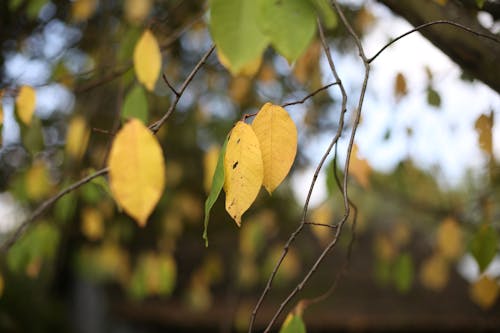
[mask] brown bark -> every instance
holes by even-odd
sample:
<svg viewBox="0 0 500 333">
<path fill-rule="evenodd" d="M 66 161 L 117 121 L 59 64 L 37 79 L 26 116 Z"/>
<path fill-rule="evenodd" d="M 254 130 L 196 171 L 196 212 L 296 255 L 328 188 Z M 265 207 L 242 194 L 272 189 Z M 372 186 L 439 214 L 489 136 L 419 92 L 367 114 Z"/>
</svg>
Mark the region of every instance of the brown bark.
<svg viewBox="0 0 500 333">
<path fill-rule="evenodd" d="M 441 25 L 437 25 L 420 30 L 421 34 L 447 55 L 467 73 L 480 80 L 496 91 L 500 93 L 500 44 L 491 40 L 477 36 L 456 27 Z M 443 7 L 432 0 L 377 0 L 389 8 L 396 14 L 406 19 L 410 24 L 417 26 L 435 20 L 449 20 L 460 24 L 482 33 L 493 35 L 490 31 L 482 27 L 477 20 L 475 12 L 458 1 L 448 1 Z"/>
</svg>

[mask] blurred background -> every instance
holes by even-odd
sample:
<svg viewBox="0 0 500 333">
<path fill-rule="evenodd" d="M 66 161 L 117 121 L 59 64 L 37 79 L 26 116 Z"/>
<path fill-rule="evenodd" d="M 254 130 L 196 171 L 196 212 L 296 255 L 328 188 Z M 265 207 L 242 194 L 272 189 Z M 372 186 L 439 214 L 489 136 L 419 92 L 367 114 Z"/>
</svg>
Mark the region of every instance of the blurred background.
<svg viewBox="0 0 500 333">
<path fill-rule="evenodd" d="M 244 113 L 253 113 L 268 101 L 278 104 L 296 101 L 334 80 L 319 40 L 315 38 L 301 58 L 291 64 L 271 49 L 266 50 L 258 72 L 251 76 L 231 76 L 214 53 L 187 88 L 172 116 L 157 134 L 166 159 L 166 190 L 144 229 L 118 209 L 102 176 L 67 194 L 32 224 L 8 251 L 0 256 L 0 332 L 246 332 L 250 315 L 289 236 L 300 222 L 302 209 L 317 164 L 337 129 L 342 97 L 336 85 L 301 104 L 287 107 L 299 131 L 299 150 L 291 173 L 271 197 L 262 190 L 239 229 L 224 210 L 224 194 L 212 208 L 207 249 L 202 238 L 204 205 L 220 148 L 228 131 Z M 346 259 L 353 236 L 351 219 L 335 248 L 279 319 L 275 330 L 300 299 L 311 302 L 302 315 L 309 332 L 354 331 L 500 331 L 500 262 L 498 234 L 500 227 L 500 127 L 497 120 L 500 109 L 500 45 L 452 27 L 438 26 L 408 36 L 389 48 L 374 61 L 350 170 L 349 193 L 358 210 L 352 254 Z M 132 64 L 134 46 L 144 29 L 149 28 L 161 44 L 163 72 L 177 88 L 211 45 L 206 1 L 158 0 L 3 0 L 0 4 L 0 87 L 1 105 L 0 192 L 0 245 L 32 211 L 66 186 L 105 166 L 113 134 L 131 116 L 149 124 L 161 118 L 174 98 L 165 82 L 159 79 L 153 92 L 147 91 L 137 82 Z M 395 37 L 426 21 L 448 19 L 485 33 L 499 34 L 500 2 L 456 0 L 354 1 L 339 1 L 370 57 Z M 334 234 L 331 228 L 308 225 L 294 242 L 257 317 L 256 329 L 262 331 L 285 297 L 302 278 Z M 338 165 L 341 178 L 352 119 L 364 73 L 355 45 L 341 24 L 325 33 L 349 97 L 346 127 L 338 146 Z M 343 202 L 333 177 L 333 156 L 329 157 L 314 189 L 308 220 L 331 225 L 343 217 Z M 29 124 L 24 123 L 18 96 L 27 85 L 36 93 L 35 115 Z M 348 270 L 331 290 L 348 261 Z M 320 303 L 312 300 L 325 294 Z"/>
</svg>

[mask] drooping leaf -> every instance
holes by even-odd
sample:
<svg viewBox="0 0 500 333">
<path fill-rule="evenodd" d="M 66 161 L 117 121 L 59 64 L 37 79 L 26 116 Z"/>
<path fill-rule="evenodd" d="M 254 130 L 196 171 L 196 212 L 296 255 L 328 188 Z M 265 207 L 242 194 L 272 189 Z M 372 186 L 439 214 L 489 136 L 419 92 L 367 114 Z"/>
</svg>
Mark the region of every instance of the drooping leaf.
<svg viewBox="0 0 500 333">
<path fill-rule="evenodd" d="M 336 27 L 338 22 L 337 21 L 337 17 L 335 12 L 333 8 L 328 0 L 310 0 L 311 2 L 315 7 L 318 14 L 327 28 L 332 29 Z"/>
<path fill-rule="evenodd" d="M 401 253 L 394 263 L 394 282 L 399 292 L 404 293 L 408 292 L 412 286 L 414 274 L 413 262 L 411 256 L 407 253 Z"/>
<path fill-rule="evenodd" d="M 129 91 L 125 98 L 123 106 L 123 110 L 121 115 L 123 120 L 127 120 L 131 118 L 136 118 L 145 124 L 148 122 L 148 105 L 146 95 L 143 88 L 137 84 Z"/>
<path fill-rule="evenodd" d="M 227 67 L 233 75 L 237 75 L 244 67 L 260 58 L 268 43 L 269 38 L 262 33 L 257 21 L 257 18 L 259 14 L 258 1 L 254 0 L 212 0 L 210 3 L 210 30 L 213 38 L 218 49 L 219 57 L 222 53 L 227 60 Z"/>
<path fill-rule="evenodd" d="M 400 72 L 396 75 L 394 86 L 394 94 L 396 98 L 397 102 L 399 100 L 403 97 L 408 93 L 407 87 L 406 80 L 405 76 Z"/>
<path fill-rule="evenodd" d="M 369 188 L 370 180 L 369 178 L 371 173 L 371 167 L 365 159 L 361 159 L 358 155 L 358 150 L 357 145 L 354 145 L 352 150 L 350 159 L 349 164 L 349 173 L 354 177 L 357 182 L 365 188 Z"/>
<path fill-rule="evenodd" d="M 115 199 L 125 212 L 135 219 L 140 226 L 145 226 L 148 218 L 162 195 L 165 183 L 165 168 L 162 150 L 157 140 L 149 130 L 138 119 L 132 119 L 117 133 L 111 148 L 108 162 L 110 183 L 111 190 Z"/>
<path fill-rule="evenodd" d="M 32 117 L 34 113 L 36 104 L 36 92 L 32 87 L 28 86 L 22 86 L 19 91 L 19 93 L 16 99 L 16 110 L 19 118 L 25 125 L 29 125 L 31 123 Z"/>
<path fill-rule="evenodd" d="M 439 251 L 445 258 L 453 260 L 454 259 L 458 259 L 461 255 L 463 251 L 463 234 L 461 229 L 458 223 L 455 219 L 451 218 L 447 218 L 439 225 L 437 233 L 437 247 Z"/>
<path fill-rule="evenodd" d="M 80 22 L 88 20 L 94 13 L 96 9 L 98 4 L 98 0 L 77 0 L 72 3 L 71 11 L 72 15 L 72 19 L 76 22 Z"/>
<path fill-rule="evenodd" d="M 124 4 L 124 14 L 127 21 L 132 24 L 137 25 L 141 24 L 148 15 L 151 10 L 152 4 L 152 0 L 126 0 Z"/>
<path fill-rule="evenodd" d="M 243 65 L 237 70 L 232 68 L 231 62 L 228 59 L 224 54 L 221 49 L 217 49 L 217 56 L 220 62 L 223 66 L 231 71 L 232 75 L 238 77 L 242 76 L 246 78 L 250 78 L 254 76 L 258 72 L 263 60 L 263 56 L 261 55 L 248 62 Z"/>
<path fill-rule="evenodd" d="M 498 236 L 495 229 L 488 225 L 482 225 L 479 229 L 475 234 L 471 240 L 469 248 L 471 253 L 475 259 L 478 265 L 480 272 L 483 272 L 489 265 L 497 253 L 499 241 Z"/>
<path fill-rule="evenodd" d="M 239 120 L 233 128 L 230 134 L 227 145 L 224 161 L 224 176 L 225 178 L 224 187 L 226 194 L 226 210 L 235 221 L 239 227 L 241 223 L 241 216 L 250 206 L 254 201 L 262 185 L 264 174 L 264 170 L 259 141 L 254 131 L 251 126 Z"/>
<path fill-rule="evenodd" d="M 469 294 L 472 301 L 478 305 L 484 310 L 491 308 L 495 303 L 499 296 L 500 288 L 497 282 L 493 279 L 485 275 L 483 275 L 480 279 L 473 283 L 470 287 Z"/>
<path fill-rule="evenodd" d="M 263 185 L 269 193 L 272 193 L 277 186 L 281 183 L 288 173 L 295 159 L 297 148 L 297 130 L 295 125 L 286 110 L 279 106 L 267 102 L 260 110 L 252 123 L 252 127 L 259 142 L 264 170 Z"/>
<path fill-rule="evenodd" d="M 295 61 L 307 48 L 314 36 L 316 29 L 316 15 L 314 7 L 310 1 L 298 0 L 284 0 L 278 1 L 258 0 L 259 8 L 258 22 L 261 29 L 270 39 L 270 41 L 274 48 L 290 62 Z"/>
<path fill-rule="evenodd" d="M 475 120 L 475 129 L 479 136 L 478 140 L 480 148 L 490 156 L 494 155 L 493 154 L 493 139 L 492 135 L 493 121 L 493 113 L 488 116 L 483 114 Z"/>
<path fill-rule="evenodd" d="M 145 30 L 141 37 L 139 39 L 135 47 L 133 57 L 134 67 L 138 81 L 142 83 L 149 91 L 153 91 L 161 71 L 162 62 L 160 49 L 156 38 L 150 30 Z"/>
<path fill-rule="evenodd" d="M 216 145 L 212 145 L 204 155 L 203 159 L 204 179 L 204 188 L 207 194 L 210 193 L 215 172 L 219 160 L 220 152 L 221 151 L 220 147 Z"/>
<path fill-rule="evenodd" d="M 424 261 L 420 269 L 419 275 L 419 279 L 421 284 L 428 289 L 435 291 L 440 291 L 445 287 L 448 282 L 449 278 L 449 266 L 445 258 L 439 255 L 434 254 L 434 255 Z"/>
<path fill-rule="evenodd" d="M 302 318 L 299 314 L 289 313 L 286 318 L 281 327 L 279 333 L 306 333 L 306 328 Z"/>
<path fill-rule="evenodd" d="M 427 90 L 427 102 L 428 104 L 437 108 L 439 108 L 441 105 L 441 98 L 438 92 L 433 88 L 429 86 Z"/>
<path fill-rule="evenodd" d="M 228 139 L 227 137 L 220 151 L 215 169 L 213 174 L 211 186 L 209 194 L 205 202 L 204 215 L 204 227 L 203 238 L 205 241 L 205 246 L 208 246 L 208 237 L 207 233 L 209 218 L 210 211 L 217 199 L 224 185 L 225 178 L 224 161 Z"/>
<path fill-rule="evenodd" d="M 86 151 L 90 135 L 90 129 L 89 129 L 85 119 L 81 116 L 76 115 L 70 122 L 67 133 L 66 143 L 65 150 L 68 155 L 75 160 L 80 160 L 85 152 Z"/>
</svg>

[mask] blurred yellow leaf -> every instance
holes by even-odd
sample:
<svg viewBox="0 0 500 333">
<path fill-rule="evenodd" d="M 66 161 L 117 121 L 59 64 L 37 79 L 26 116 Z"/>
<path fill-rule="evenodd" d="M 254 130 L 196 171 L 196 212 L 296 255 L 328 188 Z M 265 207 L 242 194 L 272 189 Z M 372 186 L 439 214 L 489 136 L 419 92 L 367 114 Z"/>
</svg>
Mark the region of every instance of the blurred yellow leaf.
<svg viewBox="0 0 500 333">
<path fill-rule="evenodd" d="M 480 148 L 488 154 L 488 156 L 492 156 L 493 152 L 492 130 L 493 124 L 493 113 L 488 116 L 483 114 L 476 120 L 475 124 L 475 128 L 478 133 L 479 137 L 479 144 Z"/>
<path fill-rule="evenodd" d="M 447 5 L 446 4 L 448 0 L 434 0 L 434 2 L 435 2 L 441 6 Z"/>
<path fill-rule="evenodd" d="M 293 69 L 293 74 L 297 80 L 302 84 L 304 84 L 313 77 L 314 73 L 319 70 L 319 60 L 321 53 L 321 43 L 317 40 L 310 44 L 306 51 L 295 63 Z"/>
<path fill-rule="evenodd" d="M 259 73 L 258 78 L 260 81 L 265 82 L 269 82 L 273 81 L 276 77 L 276 73 L 274 67 L 271 65 L 266 63 L 266 64 L 263 65 Z"/>
<path fill-rule="evenodd" d="M 461 229 L 457 221 L 452 218 L 446 218 L 440 225 L 437 231 L 437 247 L 439 252 L 447 259 L 451 260 L 459 258 L 463 252 L 464 246 L 463 234 Z"/>
<path fill-rule="evenodd" d="M 224 174 L 225 178 L 224 189 L 226 193 L 226 210 L 235 221 L 239 227 L 241 224 L 241 216 L 250 206 L 254 201 L 262 185 L 264 174 L 264 170 L 259 141 L 251 126 L 239 120 L 232 130 L 227 144 L 226 153 L 224 159 Z"/>
<path fill-rule="evenodd" d="M 314 209 L 311 214 L 311 220 L 310 222 L 328 225 L 332 224 L 333 218 L 333 213 L 332 204 L 330 201 L 326 201 Z M 312 233 L 317 237 L 319 241 L 322 245 L 326 245 L 331 238 L 333 229 L 327 226 L 311 225 Z"/>
<path fill-rule="evenodd" d="M 354 144 L 351 154 L 349 165 L 349 173 L 354 177 L 357 182 L 365 188 L 365 189 L 369 187 L 370 182 L 369 177 L 371 173 L 371 168 L 366 160 L 359 158 L 358 153 L 358 148 L 356 144 Z"/>
<path fill-rule="evenodd" d="M 34 113 L 36 104 L 36 92 L 32 87 L 28 86 L 22 86 L 19 91 L 16 101 L 17 115 L 18 113 L 19 119 L 26 125 L 30 125 L 32 117 Z"/>
<path fill-rule="evenodd" d="M 396 247 L 387 235 L 381 234 L 380 233 L 375 235 L 374 242 L 374 248 L 376 257 L 385 261 L 391 261 L 395 258 L 398 253 L 398 249 Z"/>
<path fill-rule="evenodd" d="M 145 226 L 148 218 L 162 195 L 165 183 L 165 168 L 162 150 L 158 142 L 149 129 L 136 119 L 132 119 L 117 133 L 111 148 L 108 162 L 110 183 L 111 190 L 115 199 L 125 212 L 135 219 L 140 226 Z"/>
<path fill-rule="evenodd" d="M 368 6 L 363 6 L 357 13 L 354 23 L 357 30 L 364 33 L 365 32 L 372 27 L 374 23 L 376 20 L 376 18 L 372 13 L 367 7 Z"/>
<path fill-rule="evenodd" d="M 220 147 L 216 145 L 212 145 L 209 149 L 205 154 L 203 159 L 204 173 L 204 188 L 207 194 L 209 193 L 212 185 L 212 181 L 220 151 Z"/>
<path fill-rule="evenodd" d="M 396 75 L 394 86 L 394 94 L 396 98 L 397 102 L 398 101 L 408 93 L 406 79 L 404 75 L 400 72 Z"/>
<path fill-rule="evenodd" d="M 231 65 L 227 57 L 223 54 L 221 49 L 218 47 L 216 52 L 220 63 L 227 69 L 229 69 L 233 76 L 239 76 L 252 77 L 258 72 L 262 62 L 262 56 L 260 56 L 243 65 L 239 67 L 239 70 L 235 71 L 235 67 Z"/>
<path fill-rule="evenodd" d="M 94 13 L 96 9 L 98 4 L 98 0 L 75 0 L 72 4 L 71 10 L 72 16 L 73 21 L 78 22 L 84 21 L 90 18 Z"/>
<path fill-rule="evenodd" d="M 138 25 L 142 23 L 147 16 L 151 10 L 152 4 L 152 0 L 126 0 L 124 6 L 124 11 L 126 20 L 131 23 Z"/>
<path fill-rule="evenodd" d="M 49 194 L 52 190 L 52 186 L 46 164 L 42 161 L 35 161 L 26 174 L 25 179 L 26 193 L 29 198 L 35 201 L 41 200 Z"/>
<path fill-rule="evenodd" d="M 449 278 L 449 267 L 447 262 L 445 258 L 438 254 L 434 254 L 433 256 L 425 260 L 422 264 L 419 275 L 421 284 L 428 289 L 435 291 L 440 291 L 445 287 L 448 282 Z"/>
<path fill-rule="evenodd" d="M 492 307 L 495 303 L 499 295 L 499 286 L 497 282 L 493 279 L 485 275 L 483 275 L 480 279 L 473 283 L 470 287 L 469 294 L 472 301 L 478 305 L 483 309 L 486 310 Z"/>
<path fill-rule="evenodd" d="M 232 100 L 240 104 L 244 103 L 248 96 L 252 85 L 252 79 L 244 76 L 235 76 L 231 81 L 229 87 L 229 95 Z"/>
<path fill-rule="evenodd" d="M 82 232 L 88 239 L 93 240 L 97 240 L 101 239 L 104 233 L 104 226 L 103 217 L 100 210 L 92 207 L 85 207 L 81 213 L 81 218 L 82 224 L 81 228 Z"/>
<path fill-rule="evenodd" d="M 294 123 L 285 109 L 277 105 L 270 103 L 266 103 L 260 110 L 252 123 L 252 127 L 259 141 L 259 144 L 262 155 L 262 159 L 264 170 L 263 185 L 270 194 L 276 189 L 289 172 L 295 158 L 297 150 L 297 130 Z"/>
<path fill-rule="evenodd" d="M 2 274 L 0 272 L 0 299 L 3 294 L 4 288 L 4 279 Z"/>
<path fill-rule="evenodd" d="M 139 39 L 135 47 L 133 57 L 134 67 L 137 78 L 149 91 L 153 91 L 161 71 L 162 62 L 160 49 L 157 40 L 150 30 L 145 30 L 141 37 Z"/>
<path fill-rule="evenodd" d="M 293 249 L 289 249 L 289 250 L 276 275 L 275 280 L 278 285 L 284 282 L 293 280 L 299 273 L 301 269 L 301 264 L 297 252 Z M 283 251 L 283 244 L 276 244 L 269 251 L 262 272 L 262 277 L 266 278 L 270 275 L 278 260 L 281 256 Z"/>
<path fill-rule="evenodd" d="M 196 196 L 188 192 L 180 192 L 174 197 L 173 202 L 173 207 L 181 213 L 182 217 L 186 218 L 189 222 L 199 222 L 202 216 L 203 212 L 202 203 L 200 199 Z"/>
<path fill-rule="evenodd" d="M 399 247 L 403 247 L 403 246 L 407 245 L 411 238 L 411 231 L 407 224 L 403 222 L 399 222 L 394 225 L 392 229 L 391 238 L 395 245 Z"/>
<path fill-rule="evenodd" d="M 88 127 L 85 119 L 81 116 L 77 115 L 71 121 L 68 127 L 65 149 L 67 154 L 76 160 L 80 160 L 87 148 L 88 143 L 90 135 L 90 131 Z"/>
</svg>

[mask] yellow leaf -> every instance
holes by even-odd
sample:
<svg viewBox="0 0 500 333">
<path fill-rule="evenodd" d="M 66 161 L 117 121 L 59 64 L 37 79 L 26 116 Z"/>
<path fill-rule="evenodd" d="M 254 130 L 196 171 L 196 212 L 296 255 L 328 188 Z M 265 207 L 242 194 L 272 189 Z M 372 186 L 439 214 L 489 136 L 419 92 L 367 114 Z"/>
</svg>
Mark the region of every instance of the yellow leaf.
<svg viewBox="0 0 500 333">
<path fill-rule="evenodd" d="M 230 98 L 239 104 L 243 104 L 246 101 L 252 86 L 252 81 L 249 77 L 241 76 L 237 76 L 232 79 L 229 86 L 229 94 Z"/>
<path fill-rule="evenodd" d="M 16 101 L 16 106 L 18 115 L 20 119 L 25 125 L 30 125 L 32 117 L 35 110 L 36 102 L 36 92 L 32 87 L 28 86 L 22 86 L 19 91 Z"/>
<path fill-rule="evenodd" d="M 222 52 L 218 47 L 217 50 L 217 56 L 220 62 L 225 68 L 230 70 L 233 76 L 240 76 L 253 77 L 258 71 L 261 65 L 262 61 L 262 56 L 255 59 L 242 66 L 238 71 L 234 72 L 234 66 L 231 65 L 228 59 Z"/>
<path fill-rule="evenodd" d="M 294 123 L 286 111 L 281 107 L 267 102 L 260 110 L 252 123 L 252 127 L 259 141 L 264 169 L 263 185 L 269 193 L 272 193 L 277 186 L 281 183 L 288 173 L 295 159 L 297 148 L 297 130 Z"/>
<path fill-rule="evenodd" d="M 126 0 L 124 6 L 125 19 L 129 22 L 137 25 L 143 22 L 151 10 L 152 4 L 152 0 Z"/>
<path fill-rule="evenodd" d="M 262 185 L 263 178 L 264 174 L 262 157 L 259 142 L 251 126 L 239 120 L 232 130 L 227 144 L 226 153 L 224 159 L 224 172 L 225 180 L 224 187 L 226 194 L 226 210 L 235 221 L 239 227 L 241 224 L 241 216 L 250 206 L 254 201 Z"/>
<path fill-rule="evenodd" d="M 479 144 L 480 148 L 488 154 L 488 156 L 492 156 L 493 152 L 492 130 L 493 124 L 493 115 L 487 116 L 483 114 L 476 120 L 475 124 L 475 128 L 478 133 L 479 137 Z"/>
<path fill-rule="evenodd" d="M 398 253 L 398 249 L 395 245 L 387 235 L 381 234 L 376 234 L 374 241 L 374 249 L 376 257 L 385 261 L 391 261 L 395 258 Z"/>
<path fill-rule="evenodd" d="M 354 145 L 351 154 L 349 168 L 349 173 L 355 178 L 357 182 L 365 188 L 369 188 L 369 177 L 371 173 L 371 169 L 369 165 L 366 160 L 359 158 L 358 153 L 358 149 L 357 145 Z"/>
<path fill-rule="evenodd" d="M 446 218 L 441 224 L 438 229 L 437 234 L 437 247 L 440 253 L 447 259 L 453 260 L 454 259 L 458 259 L 461 255 L 463 251 L 463 243 L 464 245 L 463 235 L 462 231 L 458 223 L 452 218 Z"/>
<path fill-rule="evenodd" d="M 88 143 L 90 135 L 90 131 L 85 120 L 82 116 L 75 116 L 71 121 L 68 127 L 65 150 L 67 154 L 76 160 L 80 160 L 87 148 Z"/>
<path fill-rule="evenodd" d="M 495 303 L 499 295 L 499 286 L 497 282 L 489 277 L 484 275 L 477 281 L 471 285 L 469 293 L 471 298 L 473 302 L 480 306 L 482 309 L 486 310 L 492 307 Z"/>
<path fill-rule="evenodd" d="M 164 160 L 161 147 L 151 132 L 138 119 L 131 119 L 117 134 L 111 148 L 108 162 L 110 183 L 111 190 L 115 199 L 125 212 L 135 219 L 141 227 L 145 226 L 148 218 L 162 195 L 165 183 L 165 171 Z"/>
<path fill-rule="evenodd" d="M 406 80 L 404 76 L 400 71 L 396 76 L 394 86 L 394 94 L 396 98 L 397 102 L 398 101 L 404 96 L 408 93 Z"/>
<path fill-rule="evenodd" d="M 293 73 L 295 77 L 301 84 L 305 84 L 309 80 L 312 78 L 312 74 L 319 70 L 319 60 L 321 53 L 322 48 L 320 42 L 316 40 L 317 41 L 312 42 L 306 51 L 295 63 L 293 69 Z"/>
<path fill-rule="evenodd" d="M 71 12 L 73 21 L 78 22 L 84 21 L 88 19 L 92 16 L 96 9 L 97 8 L 98 0 L 77 0 L 72 3 L 72 5 Z"/>
<path fill-rule="evenodd" d="M 422 264 L 419 275 L 421 284 L 428 289 L 435 291 L 440 291 L 445 287 L 448 282 L 449 278 L 449 266 L 444 257 L 435 254 L 431 257 L 425 260 Z"/>
<path fill-rule="evenodd" d="M 104 226 L 103 217 L 100 210 L 92 207 L 87 207 L 82 210 L 81 216 L 82 222 L 82 232 L 88 239 L 93 240 L 97 240 L 101 239 L 104 233 Z"/>
<path fill-rule="evenodd" d="M 31 167 L 27 172 L 25 177 L 26 191 L 27 196 L 32 200 L 37 201 L 44 198 L 51 192 L 52 188 L 50 179 L 48 171 L 46 166 L 44 162 L 40 161 L 35 161 Z"/>
<path fill-rule="evenodd" d="M 203 161 L 204 171 L 204 188 L 207 194 L 209 193 L 211 188 L 213 177 L 217 163 L 218 157 L 220 152 L 220 148 L 214 145 L 205 153 Z"/>
<path fill-rule="evenodd" d="M 435 2 L 441 6 L 447 5 L 446 4 L 448 0 L 434 0 L 434 2 Z"/>
<path fill-rule="evenodd" d="M 150 30 L 145 30 L 135 46 L 133 57 L 134 67 L 138 81 L 142 83 L 149 91 L 153 91 L 157 80 L 160 74 L 162 62 L 160 49 L 157 40 Z"/>
<path fill-rule="evenodd" d="M 333 219 L 333 213 L 332 204 L 329 200 L 316 207 L 312 212 L 311 217 L 311 222 L 316 223 L 328 225 L 332 223 Z M 331 238 L 333 233 L 333 229 L 327 226 L 313 225 L 311 226 L 313 234 L 317 237 L 319 242 L 323 245 L 327 244 Z"/>
</svg>

